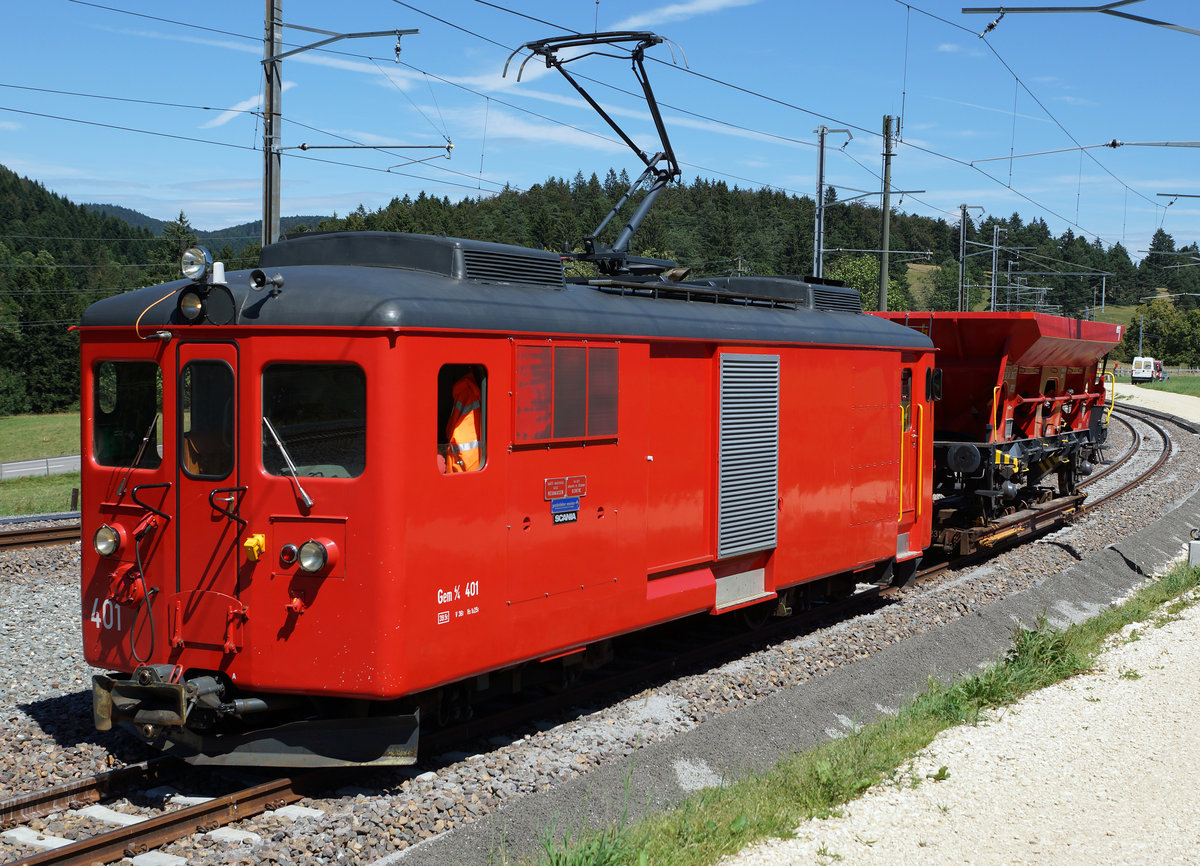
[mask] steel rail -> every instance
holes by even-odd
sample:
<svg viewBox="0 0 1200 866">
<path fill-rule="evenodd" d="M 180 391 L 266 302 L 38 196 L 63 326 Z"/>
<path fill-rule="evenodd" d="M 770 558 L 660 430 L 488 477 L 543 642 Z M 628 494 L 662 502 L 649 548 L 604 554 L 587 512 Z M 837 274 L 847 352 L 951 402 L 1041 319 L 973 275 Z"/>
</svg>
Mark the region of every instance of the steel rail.
<svg viewBox="0 0 1200 866">
<path fill-rule="evenodd" d="M 0 549 L 18 549 L 71 543 L 80 540 L 82 526 L 78 523 L 63 526 L 41 527 L 0 531 Z"/>
<path fill-rule="evenodd" d="M 299 778 L 280 778 L 198 804 L 157 816 L 58 848 L 41 852 L 15 862 L 16 866 L 34 866 L 38 864 L 75 864 L 82 865 L 111 862 L 143 853 L 199 831 L 209 831 L 229 823 L 250 818 L 267 810 L 281 807 L 304 797 L 301 788 L 311 777 L 307 775 Z"/>
<path fill-rule="evenodd" d="M 165 776 L 183 766 L 176 758 L 160 757 L 77 780 L 73 780 L 39 791 L 8 797 L 0 800 L 0 830 L 60 811 L 95 802 L 124 792 L 136 786 L 159 782 Z"/>
<path fill-rule="evenodd" d="M 1171 439 L 1164 427 L 1149 417 L 1139 417 L 1140 421 L 1148 426 L 1161 437 L 1163 447 L 1158 457 L 1152 466 L 1132 480 L 1103 496 L 1091 502 L 1079 509 L 1073 517 L 1092 512 L 1104 504 L 1116 498 L 1142 483 L 1146 479 L 1158 471 L 1174 452 Z M 1118 410 L 1141 416 L 1141 410 L 1126 406 L 1120 406 Z"/>
</svg>

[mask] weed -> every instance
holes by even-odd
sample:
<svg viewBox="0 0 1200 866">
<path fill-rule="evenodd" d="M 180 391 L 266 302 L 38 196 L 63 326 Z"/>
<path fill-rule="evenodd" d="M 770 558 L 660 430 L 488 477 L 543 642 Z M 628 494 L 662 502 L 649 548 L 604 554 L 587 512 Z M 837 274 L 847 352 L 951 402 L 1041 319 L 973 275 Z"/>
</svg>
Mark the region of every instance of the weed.
<svg viewBox="0 0 1200 866">
<path fill-rule="evenodd" d="M 840 861 L 843 859 L 842 855 L 829 851 L 826 844 L 822 844 L 816 852 L 817 856 L 835 861 Z"/>
</svg>

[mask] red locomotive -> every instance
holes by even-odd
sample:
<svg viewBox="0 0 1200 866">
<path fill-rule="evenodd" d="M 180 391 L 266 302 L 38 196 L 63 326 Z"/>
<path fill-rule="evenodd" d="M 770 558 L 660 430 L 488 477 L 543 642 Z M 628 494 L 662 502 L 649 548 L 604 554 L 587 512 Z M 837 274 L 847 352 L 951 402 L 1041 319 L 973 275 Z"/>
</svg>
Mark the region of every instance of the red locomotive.
<svg viewBox="0 0 1200 866">
<path fill-rule="evenodd" d="M 630 239 L 658 192 L 680 174 L 641 63 L 654 34 L 622 33 L 547 40 L 525 46 L 565 74 L 557 49 L 636 40 L 632 58 L 663 144 L 635 184 L 648 192 L 611 246 L 597 239 L 626 196 L 583 244 L 598 276 L 567 279 L 559 254 L 477 241 L 381 232 L 307 235 L 265 247 L 258 270 L 228 275 L 199 247 L 184 254 L 185 279 L 99 301 L 82 321 L 83 626 L 86 660 L 113 673 L 94 677 L 95 724 L 131 723 L 145 739 L 199 763 L 284 765 L 403 764 L 415 761 L 419 719 L 454 717 L 481 695 L 572 672 L 606 653 L 612 637 L 693 614 L 788 608 L 793 594 L 846 593 L 859 581 L 907 583 L 934 534 L 934 483 L 994 502 L 1068 461 L 1073 474 L 1098 445 L 1096 359 L 1104 341 L 1044 318 L 992 317 L 968 355 L 943 343 L 944 328 L 973 327 L 969 316 L 925 314 L 917 328 L 863 314 L 857 292 L 816 280 L 776 276 L 692 280 L 672 263 L 630 255 Z M 934 399 L 945 390 L 937 425 L 952 424 L 952 436 L 935 435 Z M 1026 365 L 1062 370 L 1039 375 L 1035 402 Z"/>
<path fill-rule="evenodd" d="M 197 278 L 119 295 L 91 306 L 80 328 L 83 376 L 83 639 L 88 662 L 119 673 L 95 678 L 96 722 L 132 721 L 146 737 L 211 762 L 310 763 L 411 762 L 418 705 L 445 714 L 518 666 L 578 652 L 621 633 L 698 612 L 734 611 L 820 577 L 908 575 L 931 538 L 933 348 L 923 334 L 861 313 L 857 292 L 790 279 L 744 278 L 701 284 L 632 276 L 567 283 L 559 255 L 487 243 L 400 234 L 342 233 L 301 237 L 266 248 L 261 271 L 214 277 L 202 251 L 191 255 Z M 829 388 L 830 369 L 847 371 L 845 387 Z"/>
</svg>

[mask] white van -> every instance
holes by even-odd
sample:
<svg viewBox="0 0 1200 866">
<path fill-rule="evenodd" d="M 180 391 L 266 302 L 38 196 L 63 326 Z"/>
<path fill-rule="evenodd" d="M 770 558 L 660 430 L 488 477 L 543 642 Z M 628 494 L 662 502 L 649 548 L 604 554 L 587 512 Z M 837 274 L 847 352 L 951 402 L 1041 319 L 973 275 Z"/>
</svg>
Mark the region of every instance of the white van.
<svg viewBox="0 0 1200 866">
<path fill-rule="evenodd" d="M 1139 383 L 1150 382 L 1155 379 L 1155 359 L 1148 356 L 1138 356 L 1133 359 L 1131 374 L 1131 382 L 1136 384 Z"/>
</svg>

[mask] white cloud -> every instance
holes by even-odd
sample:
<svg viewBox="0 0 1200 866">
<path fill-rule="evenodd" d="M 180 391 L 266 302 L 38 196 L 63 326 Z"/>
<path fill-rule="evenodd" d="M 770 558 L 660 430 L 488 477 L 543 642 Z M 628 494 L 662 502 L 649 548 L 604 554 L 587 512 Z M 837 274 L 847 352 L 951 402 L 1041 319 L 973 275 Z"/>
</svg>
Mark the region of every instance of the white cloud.
<svg viewBox="0 0 1200 866">
<path fill-rule="evenodd" d="M 626 146 L 621 142 L 560 125 L 556 123 L 544 123 L 528 120 L 513 114 L 496 106 L 492 106 L 487 117 L 487 138 L 490 146 L 502 140 L 516 140 L 536 142 L 540 145 L 559 144 L 598 150 L 611 153 L 624 151 Z M 469 125 L 473 128 L 482 129 L 485 112 L 480 108 L 462 116 L 456 111 L 464 125 Z"/>
<path fill-rule="evenodd" d="M 937 51 L 943 53 L 956 53 L 962 50 L 959 45 L 952 43 L 942 43 L 937 46 Z"/>
<path fill-rule="evenodd" d="M 613 30 L 630 30 L 656 26 L 666 23 L 689 19 L 701 15 L 716 13 L 726 9 L 750 5 L 759 2 L 759 0 L 688 0 L 688 2 L 674 3 L 630 17 L 614 25 Z"/>
<path fill-rule="evenodd" d="M 199 128 L 212 128 L 222 126 L 247 111 L 261 110 L 263 102 L 263 95 L 259 93 L 240 101 L 222 112 L 216 117 L 202 124 Z M 286 92 L 295 86 L 295 82 L 285 81 L 281 87 L 281 92 Z"/>
<path fill-rule="evenodd" d="M 1099 103 L 1082 97 L 1064 96 L 1058 96 L 1053 98 L 1072 106 L 1091 107 L 1097 107 Z"/>
<path fill-rule="evenodd" d="M 0 130 L 4 130 L 15 131 L 23 129 L 24 127 L 21 123 L 14 121 L 0 121 Z"/>
<path fill-rule="evenodd" d="M 1013 116 L 1013 109 L 1003 108 L 997 108 L 973 103 L 936 96 L 926 96 L 925 98 L 975 109 Z M 1053 123 L 1048 118 L 1018 113 L 1015 115 L 1019 118 L 1046 123 Z"/>
</svg>

